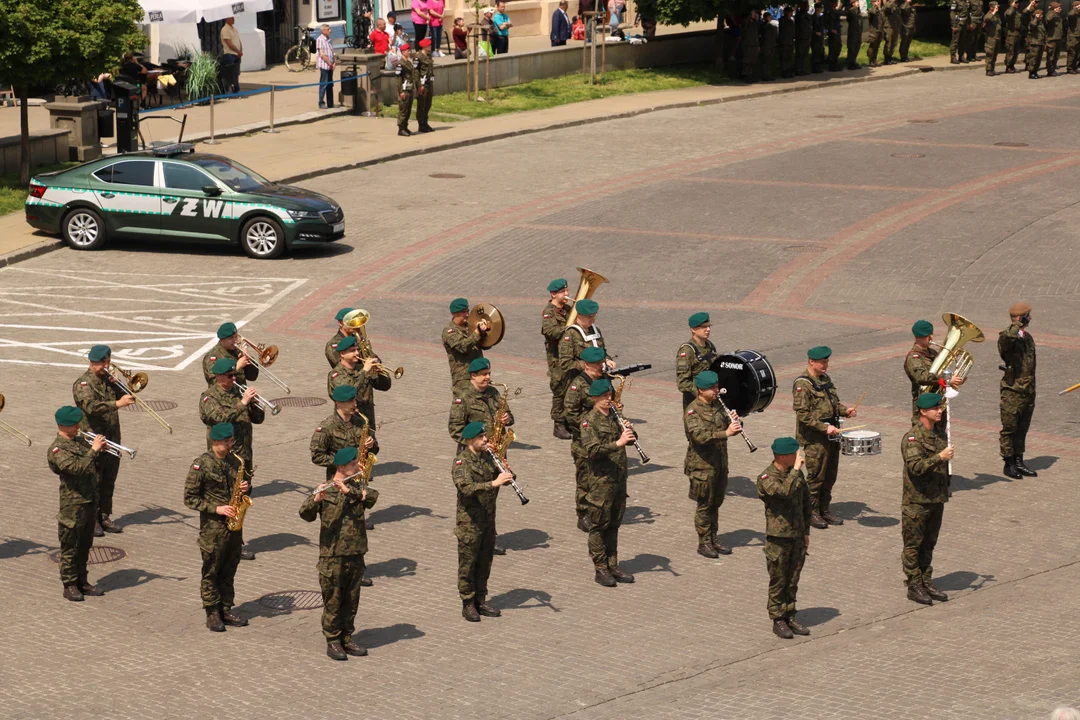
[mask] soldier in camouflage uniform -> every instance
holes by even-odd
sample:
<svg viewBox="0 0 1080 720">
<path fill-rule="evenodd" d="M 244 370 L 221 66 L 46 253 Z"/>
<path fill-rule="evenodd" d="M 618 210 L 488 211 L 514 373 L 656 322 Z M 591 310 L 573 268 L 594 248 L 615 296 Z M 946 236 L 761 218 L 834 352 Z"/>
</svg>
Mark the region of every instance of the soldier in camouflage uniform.
<svg viewBox="0 0 1080 720">
<path fill-rule="evenodd" d="M 870 67 L 878 67 L 877 59 L 878 51 L 885 34 L 885 17 L 881 7 L 881 0 L 872 0 L 868 12 L 868 58 Z"/>
<path fill-rule="evenodd" d="M 953 0 L 950 7 L 950 23 L 951 29 L 950 52 L 950 63 L 955 64 L 967 62 L 965 55 L 968 44 L 968 35 L 969 5 L 968 0 Z"/>
<path fill-rule="evenodd" d="M 553 435 L 559 439 L 566 440 L 572 438 L 571 425 L 567 425 L 564 415 L 563 401 L 567 385 L 573 373 L 564 373 L 559 364 L 558 347 L 564 332 L 571 305 L 567 280 L 560 278 L 550 282 L 547 288 L 551 299 L 542 312 L 541 332 L 545 342 L 545 351 L 548 369 L 549 384 L 552 394 L 551 416 L 553 423 Z"/>
<path fill-rule="evenodd" d="M 731 549 L 717 541 L 718 511 L 724 500 L 728 483 L 727 438 L 740 433 L 741 425 L 737 415 L 728 416 L 718 404 L 718 375 L 709 369 L 696 374 L 694 381 L 698 396 L 685 410 L 683 418 L 688 445 L 684 463 L 684 472 L 689 480 L 689 498 L 697 503 L 693 522 L 698 536 L 698 554 L 712 559 L 731 554 Z"/>
<path fill-rule="evenodd" d="M 949 462 L 954 456 L 953 447 L 948 444 L 941 420 L 943 397 L 935 393 L 924 393 L 915 401 L 920 411 L 920 418 L 903 438 L 901 450 L 904 462 L 902 508 L 902 532 L 903 542 L 902 563 L 908 589 L 906 597 L 918 603 L 931 605 L 933 600 L 946 601 L 949 597 L 932 585 L 932 559 L 942 522 L 944 505 L 948 500 Z"/>
<path fill-rule="evenodd" d="M 486 603 L 496 532 L 496 507 L 498 488 L 510 482 L 512 475 L 508 472 L 500 474 L 488 450 L 487 437 L 483 422 L 471 422 L 462 429 L 461 438 L 463 445 L 455 458 L 452 475 L 457 494 L 456 527 L 455 532 L 458 542 L 458 589 L 462 604 L 462 615 L 469 622 L 479 622 L 481 617 L 498 617 L 502 612 Z"/>
<path fill-rule="evenodd" d="M 742 80 L 747 83 L 753 83 L 759 58 L 760 40 L 760 23 L 757 9 L 752 8 L 742 23 L 739 40 L 742 59 L 741 72 Z"/>
<path fill-rule="evenodd" d="M 336 348 L 338 343 L 345 338 L 352 334 L 344 326 L 343 320 L 348 313 L 353 311 L 354 308 L 342 308 L 336 313 L 335 317 L 338 327 L 337 331 L 333 337 L 326 343 L 324 350 L 325 356 L 331 369 L 336 366 L 340 359 Z"/>
<path fill-rule="evenodd" d="M 822 2 L 815 2 L 814 7 L 814 12 L 811 17 L 811 40 L 810 44 L 811 52 L 811 62 L 812 72 L 816 74 L 824 72 L 826 28 Z"/>
<path fill-rule="evenodd" d="M 884 65 L 889 65 L 897 63 L 893 57 L 898 45 L 902 24 L 900 9 L 896 0 L 886 0 L 883 9 L 885 21 L 885 32 Z M 966 2 L 966 0 L 956 0 L 956 2 Z"/>
<path fill-rule="evenodd" d="M 711 322 L 708 313 L 696 312 L 690 316 L 688 322 L 692 338 L 677 348 L 675 369 L 678 389 L 682 394 L 683 408 L 685 409 L 698 395 L 694 382 L 696 375 L 710 368 L 713 361 L 717 356 L 716 346 L 709 340 L 711 333 Z"/>
<path fill-rule="evenodd" d="M 933 337 L 933 325 L 929 321 L 919 320 L 913 324 L 914 345 L 905 358 L 904 369 L 911 385 L 913 415 L 912 422 L 918 421 L 920 413 L 915 403 L 920 394 L 930 385 L 937 386 L 943 394 L 945 387 L 944 379 L 929 371 L 939 352 L 931 344 Z M 964 383 L 964 378 L 952 377 L 949 385 L 955 389 Z"/>
<path fill-rule="evenodd" d="M 842 15 L 835 0 L 827 0 L 824 20 L 827 32 L 828 52 L 828 72 L 840 72 L 840 55 L 842 47 Z"/>
<path fill-rule="evenodd" d="M 779 21 L 778 41 L 779 45 L 779 59 L 781 78 L 791 78 L 795 76 L 795 66 L 796 28 L 792 5 L 786 5 Z"/>
<path fill-rule="evenodd" d="M 594 325 L 599 306 L 596 301 L 587 298 L 576 302 L 574 306 L 578 313 L 575 324 L 567 327 L 558 345 L 559 366 L 564 373 L 572 376 L 583 367 L 580 354 L 584 348 L 590 346 L 604 349 L 606 354 L 605 342 L 600 330 Z M 606 355 L 605 366 L 610 369 L 614 368 L 614 361 Z"/>
<path fill-rule="evenodd" d="M 984 16 L 982 25 L 985 36 L 985 72 L 988 77 L 997 75 L 995 68 L 1002 37 L 1002 18 L 998 15 L 999 7 L 998 2 L 991 2 L 988 12 Z"/>
<path fill-rule="evenodd" d="M 245 385 L 257 380 L 259 375 L 259 368 L 253 364 L 248 356 L 237 348 L 239 335 L 235 324 L 231 322 L 226 322 L 217 329 L 218 344 L 205 354 L 202 361 L 202 370 L 207 384 L 211 386 L 214 382 L 213 364 L 219 359 L 230 358 L 236 362 L 236 370 L 243 373 Z"/>
<path fill-rule="evenodd" d="M 470 384 L 465 390 L 456 393 L 451 405 L 448 424 L 448 430 L 451 438 L 458 442 L 458 452 L 463 449 L 462 431 L 471 422 L 482 422 L 488 427 L 493 427 L 496 420 L 495 414 L 501 401 L 501 394 L 491 383 L 490 361 L 485 358 L 478 358 L 470 363 L 468 369 L 470 376 Z M 514 418 L 508 407 L 500 419 L 505 428 L 514 425 Z"/>
<path fill-rule="evenodd" d="M 1025 62 L 1025 66 L 1030 79 L 1040 79 L 1038 72 L 1042 62 L 1042 57 L 1045 45 L 1046 29 L 1043 20 L 1043 10 L 1036 6 L 1031 15 L 1031 19 L 1027 27 Z"/>
<path fill-rule="evenodd" d="M 777 66 L 778 26 L 773 24 L 773 18 L 771 12 L 765 11 L 760 28 L 760 53 L 762 69 L 762 81 L 774 81 L 773 69 Z"/>
<path fill-rule="evenodd" d="M 419 79 L 419 74 L 410 56 L 410 47 L 407 43 L 399 48 L 401 54 L 397 71 L 398 79 L 398 95 L 399 99 L 398 116 L 398 135 L 408 137 L 413 133 L 407 128 L 412 109 L 416 89 Z"/>
<path fill-rule="evenodd" d="M 386 391 L 391 390 L 392 382 L 389 373 L 381 373 L 376 369 L 377 359 L 373 357 L 361 359 L 357 337 L 351 336 L 340 341 L 336 348 L 340 359 L 338 364 L 327 375 L 327 393 L 332 397 L 334 389 L 347 384 L 357 389 L 357 406 L 374 428 L 376 424 L 373 390 Z"/>
<path fill-rule="evenodd" d="M 344 479 L 359 472 L 357 447 L 345 447 L 336 452 L 333 461 L 335 469 L 329 486 L 306 498 L 299 511 L 300 517 L 308 523 L 320 518 L 319 559 L 317 565 L 324 606 L 322 616 L 322 629 L 327 642 L 327 655 L 334 660 L 347 660 L 349 655 L 366 656 L 368 651 L 353 640 L 354 623 L 365 572 L 364 556 L 368 548 L 366 533 L 365 509 L 370 509 L 377 501 L 378 491 Z"/>
<path fill-rule="evenodd" d="M 121 442 L 121 430 L 118 409 L 134 404 L 136 400 L 130 395 L 125 395 L 119 386 L 109 380 L 111 356 L 110 347 L 95 344 L 88 353 L 89 367 L 73 384 L 73 395 L 75 404 L 83 413 L 81 429 L 99 434 L 116 443 Z M 93 530 L 95 536 L 100 537 L 106 532 L 121 533 L 122 529 L 111 520 L 114 490 L 121 458 L 109 453 L 98 453 L 95 458 L 98 474 L 98 495 L 96 524 Z"/>
<path fill-rule="evenodd" d="M 564 399 L 564 407 L 566 422 L 573 436 L 571 451 L 576 473 L 575 505 L 578 519 L 578 528 L 584 532 L 589 532 L 591 525 L 586 513 L 587 508 L 585 497 L 588 492 L 587 479 L 587 462 L 580 448 L 580 424 L 583 416 L 592 409 L 593 403 L 588 391 L 592 383 L 603 377 L 605 352 L 601 348 L 587 347 L 580 353 L 584 367 L 569 383 Z"/>
<path fill-rule="evenodd" d="M 468 328 L 469 306 L 468 300 L 464 298 L 457 298 L 450 303 L 451 322 L 443 329 L 442 342 L 448 357 L 453 390 L 463 389 L 469 385 L 469 374 L 467 368 L 472 360 L 483 357 L 483 351 L 479 343 L 490 329 L 490 325 L 485 321 L 480 321 L 473 332 Z"/>
<path fill-rule="evenodd" d="M 772 442 L 774 460 L 758 478 L 756 483 L 758 495 L 765 505 L 766 529 L 765 555 L 770 579 L 767 606 L 774 633 L 784 639 L 792 639 L 794 634 L 809 635 L 809 630 L 796 620 L 796 600 L 799 580 L 810 541 L 809 529 L 810 505 L 809 492 L 802 470 L 804 459 L 798 452 L 799 444 L 794 438 L 782 437 Z"/>
<path fill-rule="evenodd" d="M 633 441 L 634 435 L 630 428 L 618 424 L 611 413 L 613 397 L 611 383 L 606 377 L 591 383 L 588 393 L 593 400 L 594 406 L 581 421 L 579 428 L 580 435 L 579 452 L 586 465 L 585 478 L 588 490 L 585 500 L 590 528 L 588 538 L 588 547 L 595 569 L 595 581 L 606 587 L 614 587 L 617 582 L 632 583 L 635 578 L 618 567 L 618 534 L 626 504 L 628 476 L 626 446 Z"/>
<path fill-rule="evenodd" d="M 1066 17 L 1067 37 L 1067 65 L 1066 70 L 1067 74 L 1075 74 L 1080 71 L 1077 66 L 1080 65 L 1080 0 L 1073 0 L 1072 6 Z"/>
<path fill-rule="evenodd" d="M 1054 77 L 1060 75 L 1057 71 L 1064 26 L 1064 21 L 1061 15 L 1061 4 L 1055 1 L 1050 3 L 1049 10 L 1045 17 L 1046 39 L 1046 59 L 1047 77 Z"/>
<path fill-rule="evenodd" d="M 97 519 L 98 487 L 98 469 L 96 460 L 104 451 L 106 437 L 101 433 L 89 446 L 78 437 L 79 424 L 84 418 L 84 413 L 76 407 L 66 406 L 59 409 L 55 414 L 58 433 L 47 454 L 49 469 L 60 477 L 59 493 L 58 534 L 60 545 L 60 577 L 64 586 L 63 597 L 71 601 L 84 601 L 84 595 L 99 596 L 105 594 L 87 581 L 88 554 L 93 543 L 95 523 Z"/>
<path fill-rule="evenodd" d="M 1027 328 L 1030 323 L 1032 307 L 1029 303 L 1019 302 L 1009 308 L 1010 326 L 999 333 L 998 350 L 1005 368 L 1000 385 L 1000 411 L 1002 426 L 1000 437 L 1000 451 L 1004 461 L 1004 473 L 1011 478 L 1018 479 L 1023 476 L 1037 477 L 1037 473 L 1026 466 L 1023 457 L 1026 445 L 1026 438 L 1035 406 L 1036 394 L 1036 353 L 1034 341 Z"/>
<path fill-rule="evenodd" d="M 184 499 L 186 507 L 200 512 L 199 546 L 202 559 L 200 592 L 207 619 L 207 628 L 214 632 L 224 632 L 226 625 L 240 627 L 248 625 L 248 621 L 231 612 L 234 602 L 234 578 L 240 560 L 243 542 L 242 530 L 230 531 L 226 522 L 237 514 L 230 502 L 240 465 L 234 454 L 234 426 L 230 423 L 219 423 L 210 428 L 209 437 L 210 449 L 192 462 L 185 482 Z M 249 482 L 251 466 L 246 464 L 241 490 L 246 493 L 250 492 Z"/>
<path fill-rule="evenodd" d="M 855 0 L 848 0 L 845 16 L 847 23 L 846 45 L 847 49 L 846 66 L 847 70 L 856 70 L 860 68 L 857 60 L 862 40 L 862 18 L 860 6 Z"/>
<path fill-rule="evenodd" d="M 793 383 L 794 408 L 796 415 L 796 436 L 802 446 L 805 457 L 812 512 L 810 523 L 814 528 L 825 529 L 830 525 L 842 525 L 843 521 L 829 511 L 832 496 L 832 489 L 836 481 L 841 443 L 832 440 L 840 435 L 839 417 L 856 417 L 856 412 L 847 408 L 839 399 L 835 388 L 827 373 L 831 349 L 825 346 L 818 346 L 808 350 L 808 368 Z"/>
<path fill-rule="evenodd" d="M 419 50 L 416 56 L 417 84 L 417 111 L 418 131 L 422 134 L 435 131 L 428 123 L 428 118 L 434 94 L 434 72 L 435 68 L 431 51 L 431 38 L 425 38 L 419 41 Z"/>
<path fill-rule="evenodd" d="M 1019 0 L 1011 0 L 1008 8 L 1004 14 L 1005 60 L 1006 74 L 1013 74 L 1017 72 L 1015 67 L 1020 48 L 1025 20 L 1024 13 L 1019 8 Z"/>
<path fill-rule="evenodd" d="M 794 20 L 795 25 L 794 76 L 808 75 L 810 71 L 810 48 L 813 31 L 809 4 L 806 0 L 802 0 L 799 4 Z"/>
<path fill-rule="evenodd" d="M 901 32 L 899 51 L 899 59 L 901 63 L 905 63 L 909 61 L 909 49 L 915 33 L 916 25 L 916 9 L 912 0 L 903 0 L 900 4 Z"/>
</svg>

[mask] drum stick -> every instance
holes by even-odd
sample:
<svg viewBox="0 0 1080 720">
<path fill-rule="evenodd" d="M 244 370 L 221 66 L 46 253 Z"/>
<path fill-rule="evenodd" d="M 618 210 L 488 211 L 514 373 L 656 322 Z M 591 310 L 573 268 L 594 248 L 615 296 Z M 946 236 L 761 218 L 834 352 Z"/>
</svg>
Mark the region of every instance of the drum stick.
<svg viewBox="0 0 1080 720">
<path fill-rule="evenodd" d="M 851 409 L 852 412 L 856 410 L 861 403 L 865 397 L 867 393 L 865 390 Z"/>
<path fill-rule="evenodd" d="M 869 425 L 865 424 L 857 426 L 849 427 L 845 427 L 841 428 L 841 434 L 851 431 L 864 428 Z"/>
</svg>

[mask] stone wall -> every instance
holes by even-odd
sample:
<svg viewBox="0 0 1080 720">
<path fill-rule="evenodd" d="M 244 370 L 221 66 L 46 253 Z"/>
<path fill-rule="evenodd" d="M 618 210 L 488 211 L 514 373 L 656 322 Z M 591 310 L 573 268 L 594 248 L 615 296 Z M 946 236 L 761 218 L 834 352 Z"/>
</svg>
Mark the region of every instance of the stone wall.
<svg viewBox="0 0 1080 720">
<path fill-rule="evenodd" d="M 69 142 L 70 132 L 65 129 L 34 130 L 30 134 L 30 168 L 69 161 Z M 20 135 L 0 138 L 0 175 L 18 174 L 20 166 Z"/>
</svg>

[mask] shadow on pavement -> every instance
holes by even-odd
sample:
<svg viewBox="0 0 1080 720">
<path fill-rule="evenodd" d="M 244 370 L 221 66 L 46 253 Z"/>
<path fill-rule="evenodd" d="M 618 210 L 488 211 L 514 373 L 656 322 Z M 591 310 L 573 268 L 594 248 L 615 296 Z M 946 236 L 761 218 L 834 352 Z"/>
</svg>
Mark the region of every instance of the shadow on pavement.
<svg viewBox="0 0 1080 720">
<path fill-rule="evenodd" d="M 370 578 L 380 577 L 393 578 L 412 576 L 416 575 L 417 561 L 406 558 L 394 558 L 392 559 L 371 564 L 366 567 L 365 575 Z"/>
<path fill-rule="evenodd" d="M 419 469 L 419 467 L 406 462 L 394 461 L 376 464 L 372 474 L 373 477 L 386 477 L 399 474 L 404 474 L 413 472 Z"/>
<path fill-rule="evenodd" d="M 1003 475 L 994 475 L 983 473 L 977 473 L 973 478 L 969 478 L 959 475 L 953 475 L 951 479 L 951 485 L 950 489 L 952 493 L 968 490 L 979 490 L 989 485 L 1000 482 L 1010 483 L 1014 480 Z"/>
<path fill-rule="evenodd" d="M 865 527 L 878 528 L 892 527 L 899 524 L 899 519 L 885 515 L 861 502 L 855 501 L 832 503 L 830 508 L 841 520 L 854 521 Z"/>
<path fill-rule="evenodd" d="M 0 544 L 0 560 L 17 558 L 25 555 L 34 554 L 47 553 L 51 551 L 51 548 L 33 541 L 20 538 L 9 538 Z"/>
<path fill-rule="evenodd" d="M 305 495 L 310 493 L 310 489 L 306 486 L 300 484 L 293 481 L 282 479 L 275 479 L 267 483 L 256 485 L 252 491 L 252 498 L 262 498 L 292 492 L 297 492 Z"/>
<path fill-rule="evenodd" d="M 995 582 L 997 578 L 993 575 L 986 575 L 968 571 L 956 571 L 933 579 L 933 585 L 942 590 L 955 592 L 969 589 L 974 590 L 980 589 L 988 582 Z"/>
<path fill-rule="evenodd" d="M 716 535 L 716 541 L 731 548 L 746 547 L 759 547 L 764 546 L 765 539 L 765 535 L 761 532 L 749 529 L 739 529 L 725 533 Z"/>
<path fill-rule="evenodd" d="M 501 610 L 524 609 L 530 609 L 544 607 L 549 608 L 554 612 L 561 612 L 551 602 L 551 596 L 548 592 L 532 589 L 519 588 L 491 597 L 489 601 L 491 605 Z"/>
<path fill-rule="evenodd" d="M 550 537 L 548 533 L 542 530 L 529 528 L 524 528 L 504 534 L 498 536 L 500 546 L 508 550 L 519 551 L 524 551 L 536 548 L 548 548 Z"/>
<path fill-rule="evenodd" d="M 729 493 L 740 497 L 752 499 L 758 499 L 758 494 L 755 482 L 749 478 L 740 476 L 730 476 L 727 489 Z"/>
<path fill-rule="evenodd" d="M 387 507 L 373 512 L 368 515 L 369 521 L 373 524 L 377 523 L 380 524 L 401 521 L 417 517 L 430 517 L 438 519 L 446 519 L 446 517 L 434 514 L 430 508 L 419 507 L 401 504 Z"/>
<path fill-rule="evenodd" d="M 247 543 L 247 548 L 254 553 L 263 553 L 277 551 L 296 546 L 310 546 L 314 544 L 307 538 L 293 533 L 277 533 L 253 539 Z"/>
<path fill-rule="evenodd" d="M 509 447 L 515 449 L 522 450 L 522 451 L 542 449 L 541 446 L 523 443 L 515 441 L 510 444 Z"/>
<path fill-rule="evenodd" d="M 650 508 L 642 506 L 629 506 L 625 508 L 622 525 L 637 524 L 651 524 L 655 522 L 655 518 L 659 517 L 659 513 L 654 513 Z"/>
<path fill-rule="evenodd" d="M 1040 456 L 1035 458 L 1025 459 L 1025 463 L 1030 469 L 1038 471 L 1048 469 L 1054 465 L 1059 458 L 1056 456 Z"/>
<path fill-rule="evenodd" d="M 181 511 L 157 505 L 144 505 L 142 510 L 129 513 L 115 519 L 116 523 L 122 527 L 133 525 L 160 524 L 174 524 L 197 518 L 198 514 L 185 514 Z"/>
<path fill-rule="evenodd" d="M 140 241 L 127 239 L 115 238 L 109 240 L 109 248 L 131 252 L 151 252 L 161 254 L 178 254 L 213 257 L 246 257 L 238 245 L 223 243 L 203 243 L 187 242 L 171 239 L 167 242 Z M 286 254 L 293 257 L 312 258 L 333 257 L 353 252 L 353 247 L 342 240 L 324 245 L 288 250 Z"/>
<path fill-rule="evenodd" d="M 407 623 L 400 623 L 387 627 L 361 630 L 353 636 L 355 641 L 366 648 L 371 649 L 391 644 L 403 640 L 418 639 L 426 634 L 414 625 Z"/>
<path fill-rule="evenodd" d="M 838 609 L 830 607 L 816 607 L 797 611 L 797 619 L 803 624 L 810 627 L 824 624 L 837 617 L 841 614 Z"/>
<path fill-rule="evenodd" d="M 643 465 L 639 462 L 631 462 L 627 472 L 629 476 L 641 475 L 654 472 L 673 469 L 673 466 L 667 466 L 658 464 L 650 463 L 647 465 Z"/>
<path fill-rule="evenodd" d="M 620 567 L 626 572 L 633 574 L 648 572 L 667 572 L 677 577 L 680 575 L 672 569 L 670 559 L 666 557 L 652 554 L 640 554 L 630 559 L 620 563 Z"/>
<path fill-rule="evenodd" d="M 140 569 L 129 568 L 114 571 L 102 577 L 95 583 L 101 590 L 110 591 L 134 587 L 144 584 L 157 579 L 164 579 L 178 581 L 182 581 L 187 578 L 162 575 Z"/>
</svg>

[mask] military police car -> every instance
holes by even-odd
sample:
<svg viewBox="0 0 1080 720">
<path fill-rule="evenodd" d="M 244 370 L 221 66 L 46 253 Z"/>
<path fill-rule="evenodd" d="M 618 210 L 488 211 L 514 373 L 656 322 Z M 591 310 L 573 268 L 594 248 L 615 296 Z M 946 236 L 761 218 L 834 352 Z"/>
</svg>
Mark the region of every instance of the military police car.
<svg viewBox="0 0 1080 720">
<path fill-rule="evenodd" d="M 64 171 L 34 176 L 25 206 L 26 220 L 33 227 L 51 233 L 59 233 L 70 247 L 81 250 L 100 249 L 111 237 L 156 240 L 178 240 L 238 244 L 253 258 L 275 258 L 287 249 L 330 242 L 344 237 L 344 213 L 336 202 L 318 193 L 270 182 L 242 165 L 220 155 L 196 153 L 192 144 L 175 144 L 141 152 L 98 159 Z"/>
</svg>

